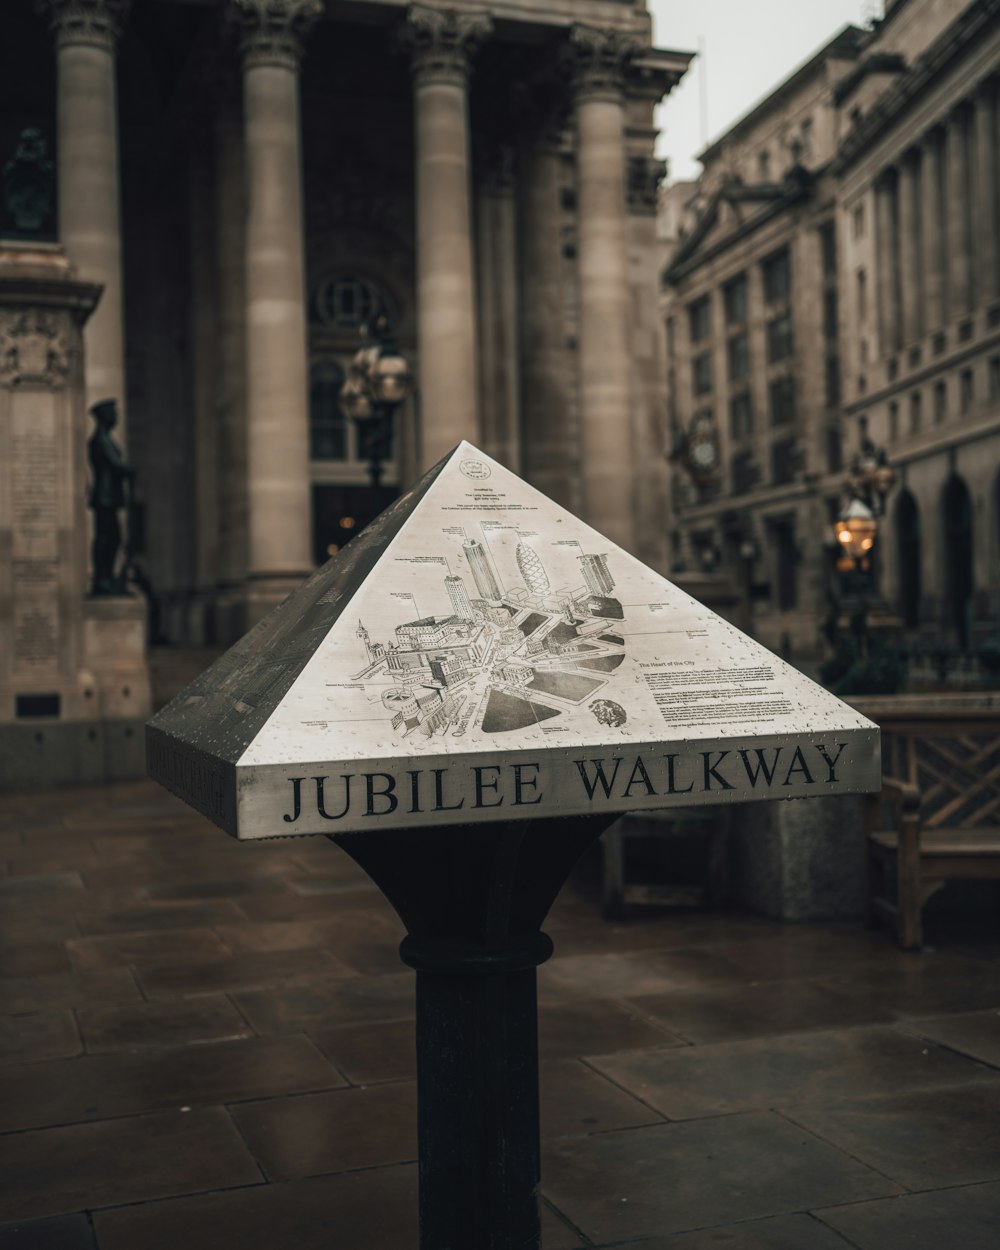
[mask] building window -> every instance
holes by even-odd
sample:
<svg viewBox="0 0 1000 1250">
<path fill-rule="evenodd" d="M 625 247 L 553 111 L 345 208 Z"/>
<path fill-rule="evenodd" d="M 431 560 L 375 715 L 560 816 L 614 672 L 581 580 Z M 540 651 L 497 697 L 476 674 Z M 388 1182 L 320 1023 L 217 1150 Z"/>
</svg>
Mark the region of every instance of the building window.
<svg viewBox="0 0 1000 1250">
<path fill-rule="evenodd" d="M 941 380 L 936 383 L 934 389 L 934 415 L 935 423 L 939 424 L 944 422 L 947 417 L 947 388 L 945 380 Z"/>
<path fill-rule="evenodd" d="M 824 292 L 824 336 L 829 341 L 835 341 L 838 337 L 839 306 L 836 288 L 832 288 Z"/>
<path fill-rule="evenodd" d="M 672 358 L 675 353 L 675 322 L 673 317 L 668 317 L 666 323 L 666 339 L 668 356 Z"/>
<path fill-rule="evenodd" d="M 751 396 L 746 392 L 733 396 L 729 403 L 730 434 L 732 441 L 740 441 L 748 439 L 752 435 L 753 427 L 753 417 Z"/>
<path fill-rule="evenodd" d="M 793 377 L 785 376 L 773 380 L 769 386 L 770 416 L 772 426 L 779 426 L 791 424 L 795 419 L 795 386 Z"/>
<path fill-rule="evenodd" d="M 992 356 L 989 361 L 989 387 L 990 401 L 994 403 L 1000 400 L 1000 356 Z"/>
<path fill-rule="evenodd" d="M 966 414 L 971 411 L 974 401 L 974 377 L 972 369 L 964 369 L 960 375 L 960 409 L 962 414 Z"/>
<path fill-rule="evenodd" d="M 355 329 L 366 323 L 379 308 L 385 306 L 384 298 L 378 288 L 370 281 L 353 275 L 343 275 L 325 280 L 315 288 L 312 301 L 313 319 L 326 326 L 350 329 Z"/>
<path fill-rule="evenodd" d="M 922 397 L 920 391 L 916 391 L 910 394 L 909 409 L 909 418 L 910 434 L 918 433 L 921 427 L 922 421 Z"/>
<path fill-rule="evenodd" d="M 868 313 L 867 276 L 865 268 L 859 268 L 856 273 L 856 297 L 857 317 L 859 322 L 866 322 Z"/>
<path fill-rule="evenodd" d="M 843 467 L 843 442 L 840 427 L 836 424 L 829 424 L 826 428 L 826 450 L 827 472 L 832 473 L 840 472 Z"/>
<path fill-rule="evenodd" d="M 828 221 L 819 227 L 822 261 L 822 269 L 825 277 L 832 278 L 836 276 L 837 264 L 836 232 L 834 222 Z"/>
<path fill-rule="evenodd" d="M 745 381 L 750 375 L 749 342 L 748 337 L 744 332 L 733 336 L 728 340 L 727 347 L 728 375 L 730 382 L 737 383 Z"/>
<path fill-rule="evenodd" d="M 726 324 L 731 325 L 737 325 L 745 323 L 747 319 L 747 279 L 745 274 L 740 274 L 726 283 L 723 289 Z"/>
<path fill-rule="evenodd" d="M 774 443 L 771 448 L 771 479 L 773 485 L 782 485 L 790 483 L 795 479 L 798 459 L 796 439 L 789 438 L 780 440 Z"/>
<path fill-rule="evenodd" d="M 856 240 L 863 238 L 865 233 L 865 220 L 864 203 L 856 205 L 852 213 L 852 228 L 853 238 Z"/>
<path fill-rule="evenodd" d="M 765 301 L 770 304 L 788 301 L 790 294 L 790 257 L 787 246 L 776 252 L 762 262 Z"/>
<path fill-rule="evenodd" d="M 773 364 L 786 359 L 792 354 L 793 349 L 792 326 L 791 317 L 787 312 L 769 321 L 767 328 L 768 348 L 768 361 Z"/>
<path fill-rule="evenodd" d="M 345 380 L 344 370 L 335 360 L 321 360 L 313 363 L 310 370 L 310 387 L 309 408 L 311 457 L 315 460 L 345 460 L 347 456 L 347 425 L 340 403 L 340 392 Z"/>
<path fill-rule="evenodd" d="M 770 153 L 765 149 L 758 154 L 758 176 L 760 181 L 768 181 L 770 178 Z"/>
<path fill-rule="evenodd" d="M 699 343 L 708 338 L 711 332 L 710 315 L 710 298 L 706 295 L 694 301 L 688 308 L 690 332 L 691 343 Z"/>
<path fill-rule="evenodd" d="M 694 358 L 692 363 L 693 391 L 697 397 L 711 392 L 713 387 L 712 366 L 711 352 L 705 352 Z"/>
<path fill-rule="evenodd" d="M 838 354 L 829 354 L 825 360 L 825 402 L 827 408 L 835 408 L 841 403 L 841 381 L 840 360 Z"/>
<path fill-rule="evenodd" d="M 757 471 L 752 451 L 744 451 L 733 455 L 731 463 L 731 488 L 734 495 L 746 494 L 754 488 L 757 478 Z"/>
<path fill-rule="evenodd" d="M 888 416 L 889 437 L 891 442 L 897 441 L 899 437 L 899 409 L 898 402 L 894 401 L 889 403 Z"/>
</svg>

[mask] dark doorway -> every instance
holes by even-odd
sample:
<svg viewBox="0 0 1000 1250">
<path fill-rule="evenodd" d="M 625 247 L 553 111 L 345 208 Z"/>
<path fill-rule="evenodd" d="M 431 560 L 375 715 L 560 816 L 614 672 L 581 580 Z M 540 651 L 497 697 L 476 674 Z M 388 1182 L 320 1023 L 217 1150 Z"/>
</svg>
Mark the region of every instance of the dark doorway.
<svg viewBox="0 0 1000 1250">
<path fill-rule="evenodd" d="M 899 580 L 899 610 L 905 627 L 911 629 L 919 626 L 921 590 L 921 542 L 919 510 L 915 498 L 909 490 L 903 490 L 900 495 L 896 507 L 895 523 Z"/>
<path fill-rule="evenodd" d="M 946 483 L 942 495 L 942 506 L 944 533 L 945 582 L 949 623 L 955 630 L 959 646 L 964 652 L 969 647 L 973 585 L 973 525 L 972 502 L 967 486 L 958 475 L 953 474 Z"/>
<path fill-rule="evenodd" d="M 313 561 L 318 565 L 324 564 L 398 496 L 396 487 L 381 487 L 376 500 L 370 486 L 314 484 L 312 494 Z"/>
</svg>

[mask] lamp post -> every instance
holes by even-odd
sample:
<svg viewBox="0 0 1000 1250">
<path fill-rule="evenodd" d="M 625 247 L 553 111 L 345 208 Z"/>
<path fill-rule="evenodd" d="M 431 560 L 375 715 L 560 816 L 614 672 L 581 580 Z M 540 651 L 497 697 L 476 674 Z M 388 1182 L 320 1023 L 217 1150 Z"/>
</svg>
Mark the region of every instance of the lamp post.
<svg viewBox="0 0 1000 1250">
<path fill-rule="evenodd" d="M 848 598 L 853 600 L 852 622 L 863 655 L 867 656 L 869 639 L 867 615 L 869 598 L 874 588 L 874 557 L 880 518 L 884 515 L 886 498 L 895 483 L 895 473 L 889 464 L 885 450 L 877 447 L 864 432 L 859 451 L 852 460 L 845 483 L 845 505 L 841 510 L 836 523 L 836 537 L 842 552 L 836 566 L 843 575 Z"/>
<path fill-rule="evenodd" d="M 380 512 L 379 497 L 384 462 L 391 458 L 396 409 L 405 401 L 412 387 L 412 374 L 409 364 L 401 354 L 387 314 L 380 308 L 364 327 L 365 338 L 371 341 L 356 353 L 351 364 L 349 376 L 341 390 L 340 397 L 344 410 L 357 429 L 359 454 L 368 464 L 372 501 L 372 518 Z"/>
</svg>

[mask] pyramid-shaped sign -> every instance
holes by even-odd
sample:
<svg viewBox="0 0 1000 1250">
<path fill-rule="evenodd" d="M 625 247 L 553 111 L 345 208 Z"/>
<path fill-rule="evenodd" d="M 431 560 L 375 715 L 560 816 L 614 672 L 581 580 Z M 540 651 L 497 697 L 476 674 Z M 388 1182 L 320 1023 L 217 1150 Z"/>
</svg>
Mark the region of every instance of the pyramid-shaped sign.
<svg viewBox="0 0 1000 1250">
<path fill-rule="evenodd" d="M 147 729 L 150 774 L 240 839 L 517 819 L 868 791 L 879 788 L 878 727 L 468 443 L 463 443 L 156 716 Z"/>
</svg>

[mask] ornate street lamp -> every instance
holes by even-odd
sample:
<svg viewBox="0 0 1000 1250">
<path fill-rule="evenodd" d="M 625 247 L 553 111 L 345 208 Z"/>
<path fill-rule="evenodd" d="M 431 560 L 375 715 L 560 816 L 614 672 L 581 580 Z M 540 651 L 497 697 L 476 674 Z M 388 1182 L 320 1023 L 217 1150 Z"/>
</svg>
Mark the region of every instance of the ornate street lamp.
<svg viewBox="0 0 1000 1250">
<path fill-rule="evenodd" d="M 360 457 L 367 461 L 373 496 L 377 496 L 384 462 L 391 458 L 396 409 L 405 401 L 412 387 L 412 371 L 400 351 L 385 310 L 379 310 L 365 326 L 365 335 L 371 343 L 358 351 L 353 358 L 348 379 L 341 390 L 340 399 L 346 414 L 356 425 Z"/>
<path fill-rule="evenodd" d="M 843 553 L 843 571 L 853 569 L 868 573 L 871 568 L 871 559 L 879 529 L 879 518 L 884 515 L 886 498 L 895 483 L 895 471 L 890 467 L 885 449 L 877 448 L 868 436 L 864 434 L 859 452 L 852 460 L 845 483 L 846 506 L 842 509 L 836 524 L 836 536 Z"/>
</svg>

